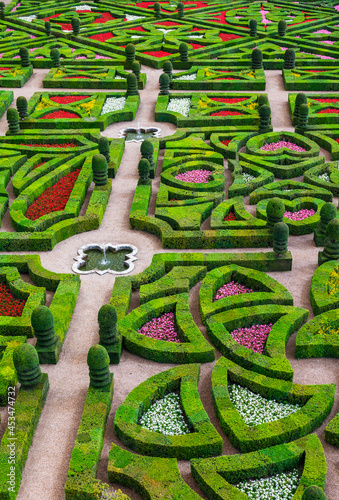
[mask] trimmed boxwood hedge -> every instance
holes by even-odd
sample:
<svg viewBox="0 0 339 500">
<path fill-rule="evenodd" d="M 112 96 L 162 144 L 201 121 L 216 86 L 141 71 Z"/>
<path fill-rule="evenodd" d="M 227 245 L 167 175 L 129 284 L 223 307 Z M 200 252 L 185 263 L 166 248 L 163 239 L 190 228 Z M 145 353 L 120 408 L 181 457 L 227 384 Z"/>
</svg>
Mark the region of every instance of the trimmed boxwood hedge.
<svg viewBox="0 0 339 500">
<path fill-rule="evenodd" d="M 339 447 L 339 412 L 328 424 L 325 429 L 325 440 L 331 445 Z"/>
<path fill-rule="evenodd" d="M 258 151 L 256 154 L 251 154 L 239 153 L 239 159 L 241 162 L 245 162 L 262 168 L 272 173 L 276 177 L 280 179 L 287 179 L 301 176 L 304 172 L 308 172 L 312 167 L 324 164 L 324 157 L 299 158 L 296 156 L 291 157 L 288 153 L 275 156 L 263 157 L 258 155 Z"/>
<path fill-rule="evenodd" d="M 212 374 L 212 395 L 216 412 L 222 428 L 234 446 L 244 453 L 291 441 L 302 437 L 316 429 L 329 414 L 333 405 L 335 388 L 335 384 L 319 385 L 304 385 L 294 384 L 289 381 L 274 379 L 249 371 L 222 357 L 214 366 Z M 289 402 L 302 404 L 302 408 L 286 417 L 276 421 L 250 426 L 246 424 L 230 400 L 228 389 L 228 383 L 234 383 L 245 386 L 253 392 L 258 393 L 266 398 Z"/>
<path fill-rule="evenodd" d="M 326 475 L 326 461 L 323 448 L 319 439 L 314 433 L 297 440 L 241 455 L 233 455 L 214 458 L 191 460 L 191 472 L 200 487 L 210 500 L 243 500 L 248 497 L 233 485 L 239 482 L 265 477 L 288 471 L 296 467 L 303 467 L 298 487 L 290 500 L 302 500 L 303 493 L 308 486 L 316 485 L 323 489 L 325 485 Z"/>
<path fill-rule="evenodd" d="M 13 352 L 16 347 L 21 344 L 26 342 L 27 339 L 26 336 L 4 336 L 0 335 L 0 406 L 6 406 L 8 402 L 8 386 L 16 387 L 17 381 L 17 374 L 14 366 L 13 357 Z"/>
<path fill-rule="evenodd" d="M 310 290 L 310 300 L 314 314 L 316 315 L 333 309 L 337 309 L 339 305 L 339 298 L 338 293 L 330 294 L 328 288 L 329 281 L 332 273 L 338 268 L 338 261 L 328 261 L 319 266 L 315 271 L 312 278 Z M 335 280 L 335 276 L 332 278 Z"/>
<path fill-rule="evenodd" d="M 154 456 L 173 457 L 180 459 L 189 459 L 195 457 L 202 457 L 218 455 L 222 453 L 222 439 L 212 424 L 201 402 L 197 387 L 199 376 L 200 366 L 192 364 L 179 366 L 152 376 L 132 390 L 116 412 L 114 423 L 114 430 L 119 439 L 129 448 L 142 454 Z M 190 429 L 189 434 L 177 435 L 169 435 L 151 431 L 143 427 L 139 423 L 141 417 L 157 399 L 161 399 L 167 394 L 174 391 L 179 391 L 181 405 Z"/>
<path fill-rule="evenodd" d="M 339 318 L 338 309 L 333 310 L 329 310 L 320 314 L 311 320 L 300 329 L 297 334 L 295 344 L 295 357 L 298 358 L 325 357 L 339 358 L 339 337 L 338 333 L 339 329 Z"/>
<path fill-rule="evenodd" d="M 244 196 L 238 196 L 226 200 L 219 204 L 213 212 L 211 216 L 211 228 L 214 229 L 254 229 L 265 228 L 267 222 L 255 217 L 246 210 L 244 203 Z M 236 215 L 236 220 L 230 220 L 224 221 L 224 219 L 231 211 Z"/>
</svg>

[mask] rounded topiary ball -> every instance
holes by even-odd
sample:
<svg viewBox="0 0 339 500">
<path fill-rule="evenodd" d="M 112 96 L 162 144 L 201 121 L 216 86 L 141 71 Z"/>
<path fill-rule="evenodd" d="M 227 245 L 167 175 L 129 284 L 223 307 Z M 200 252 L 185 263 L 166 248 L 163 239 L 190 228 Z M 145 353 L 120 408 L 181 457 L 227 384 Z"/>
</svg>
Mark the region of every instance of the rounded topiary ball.
<svg viewBox="0 0 339 500">
<path fill-rule="evenodd" d="M 260 107 L 264 105 L 268 105 L 269 104 L 268 97 L 266 94 L 260 94 L 258 97 L 258 106 Z"/>
<path fill-rule="evenodd" d="M 171 79 L 172 75 L 173 66 L 171 62 L 171 61 L 165 61 L 163 65 L 163 72 L 166 73 Z"/>
<path fill-rule="evenodd" d="M 307 487 L 303 494 L 302 499 L 303 500 L 326 500 L 326 497 L 323 491 L 319 486 L 314 485 Z"/>
<path fill-rule="evenodd" d="M 332 219 L 328 224 L 326 232 L 326 236 L 332 240 L 333 241 L 339 242 L 339 219 Z"/>
<path fill-rule="evenodd" d="M 53 315 L 51 311 L 48 307 L 44 306 L 37 306 L 33 311 L 31 317 L 31 324 L 34 330 L 47 330 L 53 327 L 54 323 Z"/>
<path fill-rule="evenodd" d="M 283 220 L 283 219 L 285 211 L 285 205 L 282 199 L 278 198 L 271 198 L 268 202 L 266 207 L 267 221 L 267 225 L 272 227 L 275 223 L 284 221 Z"/>
<path fill-rule="evenodd" d="M 117 321 L 117 314 L 116 310 L 114 306 L 110 304 L 104 304 L 100 309 L 98 313 L 98 321 L 101 329 L 102 328 L 108 329 L 110 330 L 112 329 L 112 325 L 115 325 Z"/>
<path fill-rule="evenodd" d="M 320 216 L 322 220 L 330 222 L 329 221 L 336 218 L 337 210 L 335 204 L 331 202 L 326 202 L 321 208 L 320 212 Z"/>
<path fill-rule="evenodd" d="M 141 145 L 140 150 L 142 156 L 148 156 L 153 154 L 154 150 L 153 144 L 148 140 L 144 140 Z"/>
</svg>

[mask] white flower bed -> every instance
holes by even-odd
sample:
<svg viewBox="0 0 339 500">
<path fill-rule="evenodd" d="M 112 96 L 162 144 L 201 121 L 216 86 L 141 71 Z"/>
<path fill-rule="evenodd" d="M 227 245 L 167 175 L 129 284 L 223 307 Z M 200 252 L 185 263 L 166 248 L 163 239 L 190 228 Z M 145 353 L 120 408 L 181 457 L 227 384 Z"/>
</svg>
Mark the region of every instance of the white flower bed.
<svg viewBox="0 0 339 500">
<path fill-rule="evenodd" d="M 319 175 L 318 178 L 318 179 L 326 182 L 330 182 L 330 178 L 329 176 L 326 172 L 324 173 Z"/>
<path fill-rule="evenodd" d="M 255 181 L 255 176 L 252 175 L 247 173 L 242 173 L 243 181 L 244 179 L 245 183 L 251 183 L 254 179 Z"/>
<path fill-rule="evenodd" d="M 240 386 L 236 384 L 233 384 L 228 387 L 231 401 L 247 425 L 252 426 L 274 421 L 278 420 L 298 411 L 302 407 L 299 405 L 279 402 L 267 399 L 258 394 L 254 393 L 245 387 Z"/>
<path fill-rule="evenodd" d="M 139 16 L 127 14 L 125 14 L 126 20 L 127 21 L 132 21 L 140 19 L 144 19 L 146 17 L 144 16 Z"/>
<path fill-rule="evenodd" d="M 171 29 L 159 28 L 156 28 L 157 30 L 163 32 L 164 36 L 165 35 L 170 32 L 175 30 Z"/>
<path fill-rule="evenodd" d="M 33 22 L 31 21 L 37 18 L 37 16 L 35 15 L 32 15 L 28 16 L 23 16 L 18 18 L 18 19 L 28 22 Z"/>
<path fill-rule="evenodd" d="M 78 10 L 80 11 L 87 10 L 91 11 L 92 7 L 90 5 L 82 4 L 84 5 L 79 5 L 75 7 L 74 6 L 74 10 L 78 11 Z"/>
<path fill-rule="evenodd" d="M 175 78 L 175 80 L 183 80 L 192 81 L 196 79 L 197 78 L 197 74 L 195 73 L 192 74 L 179 76 L 180 77 Z"/>
<path fill-rule="evenodd" d="M 169 393 L 163 398 L 158 400 L 150 406 L 150 407 L 142 416 L 139 423 L 142 427 L 152 431 L 168 435 L 177 435 L 188 434 L 190 431 L 184 419 L 182 411 L 179 402 L 180 400 L 178 395 L 174 393 Z"/>
<path fill-rule="evenodd" d="M 167 107 L 167 111 L 173 111 L 181 114 L 184 116 L 188 117 L 191 104 L 191 98 L 171 98 L 169 102 Z"/>
<path fill-rule="evenodd" d="M 204 37 L 203 33 L 202 35 L 190 35 L 190 39 L 191 38 L 199 39 L 198 38 L 200 39 Z"/>
<path fill-rule="evenodd" d="M 298 486 L 299 480 L 299 476 L 298 469 L 293 469 L 292 471 L 284 473 L 277 474 L 273 476 L 269 477 L 242 482 L 235 485 L 238 489 L 246 494 L 250 500 L 256 500 L 260 499 L 264 500 L 268 499 L 281 500 L 290 500 L 293 496 Z"/>
<path fill-rule="evenodd" d="M 126 103 L 126 98 L 124 97 L 108 97 L 105 102 L 102 108 L 101 115 L 111 112 L 121 110 L 123 109 Z"/>
</svg>

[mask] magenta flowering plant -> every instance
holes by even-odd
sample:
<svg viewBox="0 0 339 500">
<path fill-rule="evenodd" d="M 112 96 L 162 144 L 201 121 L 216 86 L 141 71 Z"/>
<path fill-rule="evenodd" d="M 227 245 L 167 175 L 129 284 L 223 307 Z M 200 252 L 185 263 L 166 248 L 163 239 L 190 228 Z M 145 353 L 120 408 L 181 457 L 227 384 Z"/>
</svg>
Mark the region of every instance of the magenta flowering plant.
<svg viewBox="0 0 339 500">
<path fill-rule="evenodd" d="M 240 294 L 251 293 L 253 292 L 253 290 L 239 283 L 232 280 L 228 283 L 225 284 L 218 289 L 215 295 L 214 301 L 215 300 L 219 300 L 223 298 Z"/>
<path fill-rule="evenodd" d="M 298 221 L 303 220 L 312 216 L 317 212 L 313 209 L 302 209 L 295 212 L 287 211 L 285 211 L 284 216 L 285 217 L 289 219 L 294 221 Z"/>
<path fill-rule="evenodd" d="M 186 172 L 175 175 L 175 179 L 180 180 L 185 182 L 198 183 L 207 183 L 209 182 L 209 178 L 211 174 L 211 171 L 204 169 L 197 169 L 193 170 L 187 171 Z"/>
<path fill-rule="evenodd" d="M 232 331 L 230 334 L 234 340 L 245 347 L 251 349 L 255 352 L 262 354 L 265 346 L 266 341 L 271 330 L 273 325 L 272 322 L 268 324 L 259 324 L 248 327 L 239 328 Z"/>
<path fill-rule="evenodd" d="M 263 145 L 260 149 L 264 151 L 274 151 L 281 148 L 286 148 L 295 151 L 301 152 L 305 152 L 307 150 L 303 148 L 294 143 L 287 141 L 279 140 L 279 141 L 272 143 L 267 143 Z"/>
<path fill-rule="evenodd" d="M 180 343 L 180 341 L 176 327 L 175 316 L 173 312 L 168 312 L 170 313 L 165 313 L 158 317 L 153 319 L 145 324 L 140 328 L 139 327 L 138 333 L 157 340 L 163 340 L 169 342 L 173 342 Z"/>
</svg>

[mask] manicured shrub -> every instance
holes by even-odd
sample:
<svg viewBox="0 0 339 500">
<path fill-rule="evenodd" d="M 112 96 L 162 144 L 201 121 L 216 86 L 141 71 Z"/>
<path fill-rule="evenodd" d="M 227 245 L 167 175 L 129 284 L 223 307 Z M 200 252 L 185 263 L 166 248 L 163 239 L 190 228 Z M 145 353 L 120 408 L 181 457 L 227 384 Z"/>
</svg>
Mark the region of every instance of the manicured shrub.
<svg viewBox="0 0 339 500">
<path fill-rule="evenodd" d="M 133 44 L 129 43 L 130 44 L 127 44 L 125 49 L 126 61 L 126 65 L 131 68 L 131 64 L 134 62 L 135 58 L 135 47 Z"/>
<path fill-rule="evenodd" d="M 282 199 L 275 197 L 273 197 L 268 201 L 266 209 L 267 217 L 267 226 L 271 228 L 272 228 L 276 225 L 275 224 L 279 222 L 283 222 L 283 219 L 285 211 L 285 205 Z"/>
<path fill-rule="evenodd" d="M 73 17 L 71 21 L 72 29 L 73 29 L 73 33 L 74 35 L 78 35 L 80 32 L 80 19 L 77 17 Z"/>
<path fill-rule="evenodd" d="M 110 161 L 110 154 L 109 141 L 107 137 L 102 136 L 99 140 L 98 147 L 99 151 L 101 155 L 105 156 L 108 164 Z"/>
<path fill-rule="evenodd" d="M 337 212 L 336 206 L 331 202 L 327 202 L 321 207 L 320 214 L 320 220 L 318 225 L 315 229 L 314 235 L 314 239 L 316 246 L 323 246 L 326 236 L 326 232 L 328 225 L 331 220 L 336 218 Z"/>
<path fill-rule="evenodd" d="M 170 78 L 167 73 L 162 73 L 159 78 L 159 81 L 160 91 L 159 95 L 170 95 L 169 88 L 170 90 Z"/>
<path fill-rule="evenodd" d="M 148 160 L 144 158 L 142 158 L 139 162 L 138 166 L 139 178 L 138 184 L 142 185 L 149 184 L 150 182 L 150 165 Z"/>
<path fill-rule="evenodd" d="M 133 73 L 131 73 L 127 75 L 127 88 L 126 97 L 131 96 L 135 96 L 139 95 L 138 89 L 137 86 L 137 78 L 135 74 Z"/>
<path fill-rule="evenodd" d="M 293 117 L 293 125 L 297 125 L 299 121 L 299 116 L 300 106 L 303 104 L 307 104 L 307 98 L 305 94 L 303 93 L 298 93 L 296 97 L 295 104 L 294 112 Z"/>
<path fill-rule="evenodd" d="M 54 322 L 54 318 L 52 312 L 48 307 L 44 306 L 37 306 L 33 311 L 31 317 L 31 322 L 35 335 L 37 339 L 37 345 L 43 348 L 51 346 L 57 342 L 57 338 L 55 334 Z"/>
<path fill-rule="evenodd" d="M 269 102 L 267 94 L 260 94 L 258 97 L 258 104 L 259 108 L 264 105 L 269 105 Z"/>
<path fill-rule="evenodd" d="M 282 222 L 279 222 L 274 225 L 273 230 L 273 250 L 279 257 L 283 255 L 287 251 L 287 247 L 289 234 L 289 228 L 286 223 Z"/>
<path fill-rule="evenodd" d="M 108 170 L 107 161 L 104 155 L 100 154 L 97 154 L 92 157 L 92 162 L 93 180 L 95 184 L 95 186 L 102 186 L 107 184 L 108 178 Z"/>
<path fill-rule="evenodd" d="M 278 35 L 282 37 L 285 36 L 286 32 L 287 24 L 285 20 L 280 20 L 278 24 Z"/>
<path fill-rule="evenodd" d="M 159 2 L 155 2 L 154 7 L 155 17 L 159 19 L 160 17 L 161 19 L 161 6 Z"/>
<path fill-rule="evenodd" d="M 179 46 L 180 60 L 183 62 L 187 62 L 188 60 L 188 44 L 184 42 L 182 42 Z"/>
<path fill-rule="evenodd" d="M 0 3 L 0 19 L 3 20 L 5 19 L 5 4 L 2 0 Z"/>
<path fill-rule="evenodd" d="M 339 219 L 334 219 L 329 222 L 326 231 L 326 238 L 324 244 L 324 248 L 323 252 L 319 252 L 318 257 L 318 263 L 319 265 L 327 261 L 339 259 Z"/>
<path fill-rule="evenodd" d="M 136 77 L 137 81 L 140 81 L 140 75 L 141 67 L 139 62 L 135 60 L 131 65 L 131 69 L 134 74 Z"/>
<path fill-rule="evenodd" d="M 26 98 L 23 96 L 19 96 L 16 101 L 16 104 L 20 119 L 22 120 L 29 115 L 27 111 L 28 107 L 28 103 Z"/>
<path fill-rule="evenodd" d="M 37 384 L 41 381 L 42 375 L 40 368 L 38 355 L 36 349 L 31 344 L 25 343 L 18 346 L 14 351 L 13 356 L 13 360 L 16 371 L 17 371 L 18 379 L 22 387 L 24 388 L 33 386 Z"/>
<path fill-rule="evenodd" d="M 19 53 L 21 60 L 21 66 L 24 67 L 28 67 L 30 66 L 29 53 L 26 47 L 21 47 Z"/>
<path fill-rule="evenodd" d="M 141 144 L 140 150 L 142 157 L 148 160 L 150 166 L 150 170 L 154 171 L 154 163 L 153 159 L 154 149 L 152 142 L 148 140 L 144 140 Z"/>
<path fill-rule="evenodd" d="M 263 68 L 263 58 L 262 51 L 259 49 L 257 48 L 253 49 L 251 56 L 252 65 L 252 69 L 254 70 L 261 69 Z"/>
<path fill-rule="evenodd" d="M 171 61 L 165 61 L 163 65 L 163 72 L 167 74 L 171 80 L 173 75 L 172 74 L 173 67 Z"/>
<path fill-rule="evenodd" d="M 118 342 L 118 338 L 116 325 L 117 321 L 117 314 L 116 310 L 114 306 L 110 304 L 104 304 L 100 309 L 98 315 L 99 328 L 100 344 L 104 346 L 114 344 Z"/>
<path fill-rule="evenodd" d="M 302 500 L 326 500 L 326 497 L 323 491 L 319 486 L 314 485 L 307 487 L 302 496 Z"/>
<path fill-rule="evenodd" d="M 51 25 L 50 21 L 45 21 L 45 31 L 47 36 L 50 36 L 51 34 Z"/>
<path fill-rule="evenodd" d="M 9 132 L 10 134 L 14 134 L 18 133 L 20 128 L 19 125 L 19 115 L 18 111 L 14 108 L 9 108 L 6 115 L 9 128 Z"/>
<path fill-rule="evenodd" d="M 295 66 L 295 53 L 294 49 L 290 48 L 285 51 L 284 58 L 284 69 L 293 69 Z"/>
<path fill-rule="evenodd" d="M 53 48 L 50 53 L 50 56 L 52 60 L 52 67 L 60 67 L 60 53 L 58 49 L 57 48 Z"/>
<path fill-rule="evenodd" d="M 251 19 L 249 22 L 250 35 L 251 37 L 255 37 L 257 34 L 257 21 L 255 19 Z"/>
<path fill-rule="evenodd" d="M 271 108 L 267 105 L 266 104 L 259 107 L 258 113 L 259 111 L 259 133 L 264 133 L 270 130 L 271 130 Z"/>
<path fill-rule="evenodd" d="M 178 5 L 178 16 L 179 18 L 183 18 L 184 16 L 184 4 L 181 2 L 179 2 Z"/>
<path fill-rule="evenodd" d="M 87 357 L 87 362 L 89 369 L 90 383 L 90 387 L 97 389 L 101 389 L 105 388 L 110 384 L 111 378 L 109 367 L 110 360 L 106 349 L 102 346 L 97 344 L 98 345 L 94 345 L 89 349 Z"/>
<path fill-rule="evenodd" d="M 308 123 L 308 119 L 309 109 L 307 105 L 308 104 L 301 104 L 300 108 L 299 108 L 298 127 L 299 129 L 303 129 L 307 128 Z"/>
</svg>

